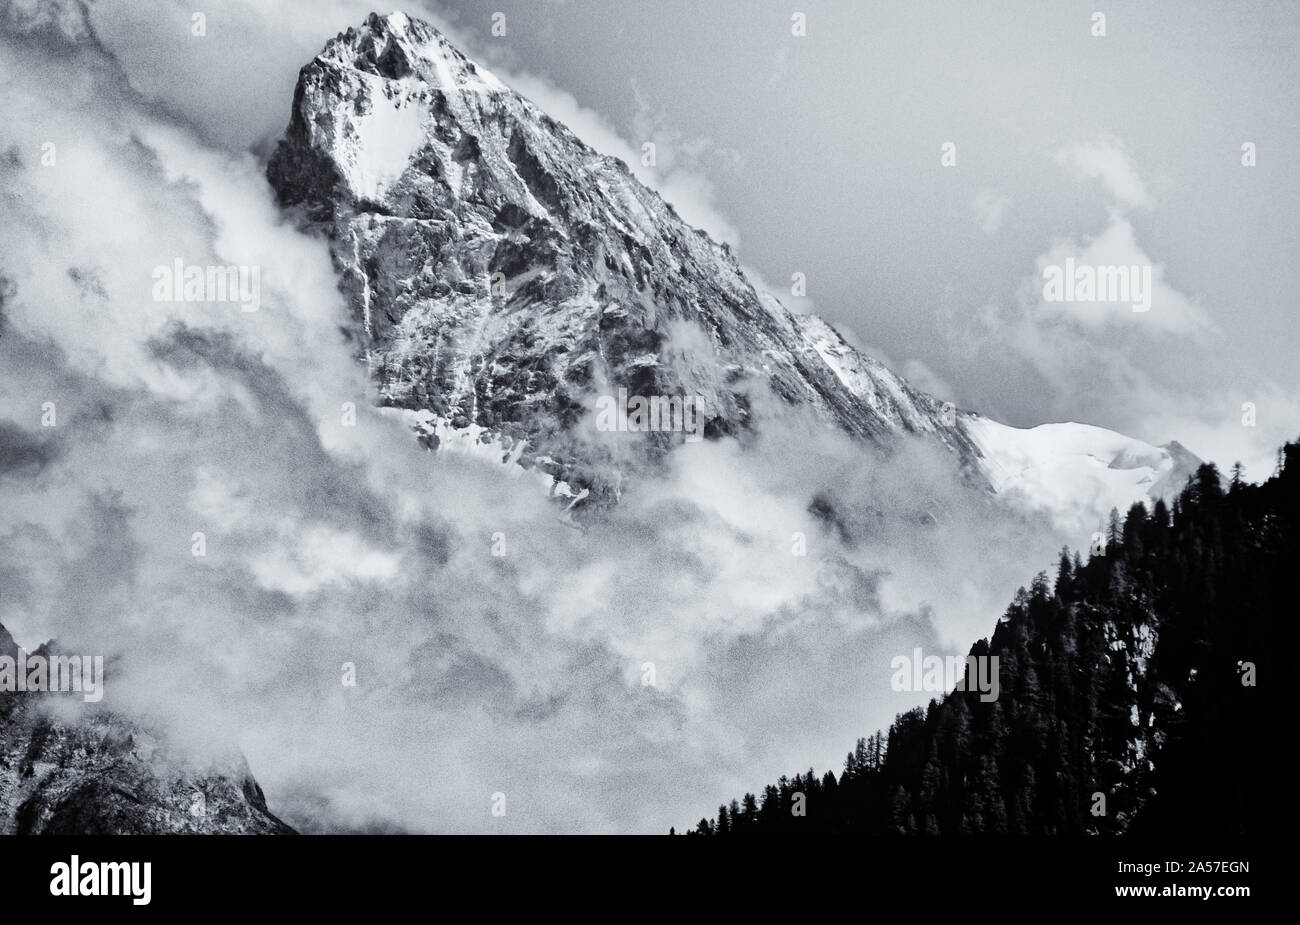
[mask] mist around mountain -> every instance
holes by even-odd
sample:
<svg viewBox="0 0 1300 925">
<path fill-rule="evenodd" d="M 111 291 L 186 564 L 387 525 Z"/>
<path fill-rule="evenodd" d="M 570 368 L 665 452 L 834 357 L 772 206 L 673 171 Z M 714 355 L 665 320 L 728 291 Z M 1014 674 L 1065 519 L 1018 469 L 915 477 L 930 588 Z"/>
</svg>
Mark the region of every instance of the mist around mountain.
<svg viewBox="0 0 1300 925">
<path fill-rule="evenodd" d="M 793 314 L 746 278 L 726 248 L 680 222 L 669 205 L 411 18 L 375 17 L 335 39 L 303 72 L 285 143 L 267 166 L 263 156 L 217 148 L 143 97 L 74 6 L 58 17 L 11 18 L 0 37 L 14 90 L 2 97 L 0 389 L 14 417 L 0 428 L 0 558 L 5 623 L 22 637 L 55 638 L 113 660 L 112 703 L 131 745 L 104 752 L 95 720 L 43 743 L 71 743 L 50 761 L 11 759 L 13 816 L 49 781 L 25 818 L 46 825 L 65 794 L 97 778 L 99 755 L 135 768 L 145 732 L 205 764 L 238 741 L 276 817 L 306 832 L 650 832 L 787 768 L 827 764 L 860 730 L 886 724 L 904 699 L 889 692 L 890 656 L 905 651 L 964 652 L 1027 572 L 1065 542 L 1084 547 L 1117 495 L 1144 499 L 1173 469 L 1162 449 L 1078 425 L 1071 483 L 1089 503 L 1064 526 L 1055 495 L 1034 494 L 1058 464 L 1034 438 L 1000 457 L 973 442 L 972 416 L 914 388 L 814 316 Z M 597 427 L 597 402 L 621 391 L 705 396 L 704 440 L 676 431 L 611 432 Z M 183 256 L 187 265 L 262 267 L 259 312 L 216 300 L 180 303 L 152 298 L 153 272 Z M 85 791 L 115 822 L 78 808 L 81 826 L 127 826 L 118 810 L 154 824 L 197 776 L 168 762 L 121 789 Z M 220 762 L 217 775 L 239 821 L 255 819 L 242 765 Z M 49 137 L 79 139 L 54 170 L 30 155 Z M 10 755 L 26 755 L 37 728 L 14 713 Z M 57 405 L 57 427 L 39 423 L 45 402 Z"/>
</svg>

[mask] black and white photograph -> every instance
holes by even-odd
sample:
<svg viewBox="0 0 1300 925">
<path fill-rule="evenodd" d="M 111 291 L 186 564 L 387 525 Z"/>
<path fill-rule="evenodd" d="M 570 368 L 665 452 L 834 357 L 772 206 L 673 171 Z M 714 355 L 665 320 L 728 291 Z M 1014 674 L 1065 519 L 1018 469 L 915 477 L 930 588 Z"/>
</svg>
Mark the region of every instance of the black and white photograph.
<svg viewBox="0 0 1300 925">
<path fill-rule="evenodd" d="M 815 869 L 819 903 L 863 889 L 953 903 L 990 878 L 1035 907 L 1242 914 L 1281 829 L 1288 726 L 1275 719 L 1300 557 L 1300 1 L 1265 0 L 407 0 L 396 10 L 345 0 L 0 0 L 0 840 L 12 899 L 72 911 L 238 909 L 332 909 L 348 877 L 396 904 L 426 896 L 444 855 L 491 878 L 470 905 L 523 889 L 507 870 L 606 882 L 605 864 L 646 879 L 617 906 L 567 899 L 565 909 L 640 915 L 660 886 L 689 903 L 688 877 L 706 894 L 781 863 L 770 888 L 784 891 Z"/>
</svg>

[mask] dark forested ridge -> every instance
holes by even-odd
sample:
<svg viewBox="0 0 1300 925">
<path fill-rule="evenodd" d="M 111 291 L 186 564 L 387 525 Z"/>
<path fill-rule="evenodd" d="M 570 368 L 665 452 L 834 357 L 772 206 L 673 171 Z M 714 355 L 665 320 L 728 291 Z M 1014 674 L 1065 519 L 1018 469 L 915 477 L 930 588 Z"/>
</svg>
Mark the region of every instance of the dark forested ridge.
<svg viewBox="0 0 1300 925">
<path fill-rule="evenodd" d="M 1173 504 L 1134 505 L 1123 519 L 1113 511 L 1104 550 L 1086 561 L 1063 550 L 1053 581 L 1045 571 L 1019 591 L 990 638 L 975 643 L 971 655 L 999 657 L 999 698 L 984 703 L 974 685 L 898 716 L 888 731 L 858 740 L 839 775 L 809 770 L 719 807 L 715 819 L 701 819 L 690 834 L 1248 834 L 1276 827 L 1278 793 L 1268 784 L 1280 766 L 1280 743 L 1291 735 L 1265 717 L 1279 664 L 1277 626 L 1294 612 L 1300 557 L 1300 441 L 1281 449 L 1277 474 L 1261 486 L 1240 482 L 1236 468 L 1226 489 L 1216 467 L 1203 464 Z"/>
</svg>

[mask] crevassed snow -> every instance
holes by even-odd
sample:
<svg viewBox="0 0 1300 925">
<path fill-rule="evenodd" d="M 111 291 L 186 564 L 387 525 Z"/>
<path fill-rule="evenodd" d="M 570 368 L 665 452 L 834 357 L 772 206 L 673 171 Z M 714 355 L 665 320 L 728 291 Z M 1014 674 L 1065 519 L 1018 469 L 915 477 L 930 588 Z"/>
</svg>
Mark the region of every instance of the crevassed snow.
<svg viewBox="0 0 1300 925">
<path fill-rule="evenodd" d="M 1152 490 L 1172 470 L 1175 462 L 1166 450 L 1097 426 L 1075 423 L 1045 424 L 1025 429 L 1008 426 L 977 415 L 963 415 L 965 428 L 984 456 L 986 473 L 996 492 L 1053 513 L 1060 527 L 1080 535 L 1106 529 L 1098 518 L 1113 507 L 1122 513 L 1135 501 L 1148 501 Z"/>
</svg>

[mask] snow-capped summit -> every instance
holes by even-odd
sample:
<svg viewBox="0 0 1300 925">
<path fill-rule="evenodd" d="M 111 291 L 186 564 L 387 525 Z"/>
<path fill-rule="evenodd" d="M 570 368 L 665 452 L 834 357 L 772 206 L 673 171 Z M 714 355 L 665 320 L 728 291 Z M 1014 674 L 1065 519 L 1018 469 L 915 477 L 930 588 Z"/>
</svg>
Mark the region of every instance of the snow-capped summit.
<svg viewBox="0 0 1300 925">
<path fill-rule="evenodd" d="M 973 459 L 974 447 L 958 427 L 939 416 L 941 405 L 865 358 L 849 359 L 849 346 L 824 322 L 795 315 L 771 297 L 759 295 L 728 248 L 686 224 L 660 196 L 637 181 L 622 161 L 598 153 L 553 119 L 455 50 L 434 27 L 394 13 L 337 36 L 301 73 L 289 128 L 270 164 L 268 174 L 284 205 L 302 205 L 310 218 L 326 224 L 354 307 L 365 351 L 387 404 L 429 414 L 461 430 L 474 424 L 510 441 L 527 440 L 523 463 L 537 462 L 558 479 L 606 494 L 629 464 L 628 451 L 591 438 L 595 398 L 625 388 L 634 396 L 702 396 L 708 434 L 734 432 L 749 425 L 748 389 L 755 381 L 881 447 L 897 429 L 931 432 Z M 652 459 L 674 443 L 670 434 L 649 433 L 634 456 Z"/>
<path fill-rule="evenodd" d="M 974 414 L 963 415 L 964 426 L 981 451 L 982 467 L 995 490 L 1009 499 L 1052 514 L 1062 528 L 1079 537 L 1105 528 L 1103 518 L 1112 507 L 1123 513 L 1134 502 L 1170 497 L 1182 489 L 1201 461 L 1175 441 L 1159 447 L 1095 426 L 1076 423 L 1051 423 L 1025 429 L 1011 427 Z"/>
<path fill-rule="evenodd" d="M 603 155 L 453 47 L 435 27 L 395 12 L 339 34 L 300 72 L 289 128 L 269 164 L 268 175 L 282 202 L 326 230 L 354 310 L 358 342 L 378 382 L 383 404 L 404 411 L 430 446 L 457 434 L 500 448 L 504 457 L 539 470 L 571 494 L 598 501 L 616 498 L 625 476 L 669 453 L 682 435 L 663 432 L 623 434 L 633 440 L 599 439 L 595 410 L 598 400 L 623 390 L 633 396 L 699 397 L 706 435 L 737 433 L 754 426 L 752 394 L 756 385 L 865 441 L 864 446 L 886 451 L 900 434 L 919 434 L 950 449 L 975 481 L 1004 488 L 1010 445 L 979 418 L 961 414 L 857 351 L 821 318 L 794 314 L 769 294 L 757 291 L 727 246 L 686 224 L 660 196 L 637 181 L 622 161 Z M 1038 476 L 1050 483 L 1050 463 Z"/>
</svg>

